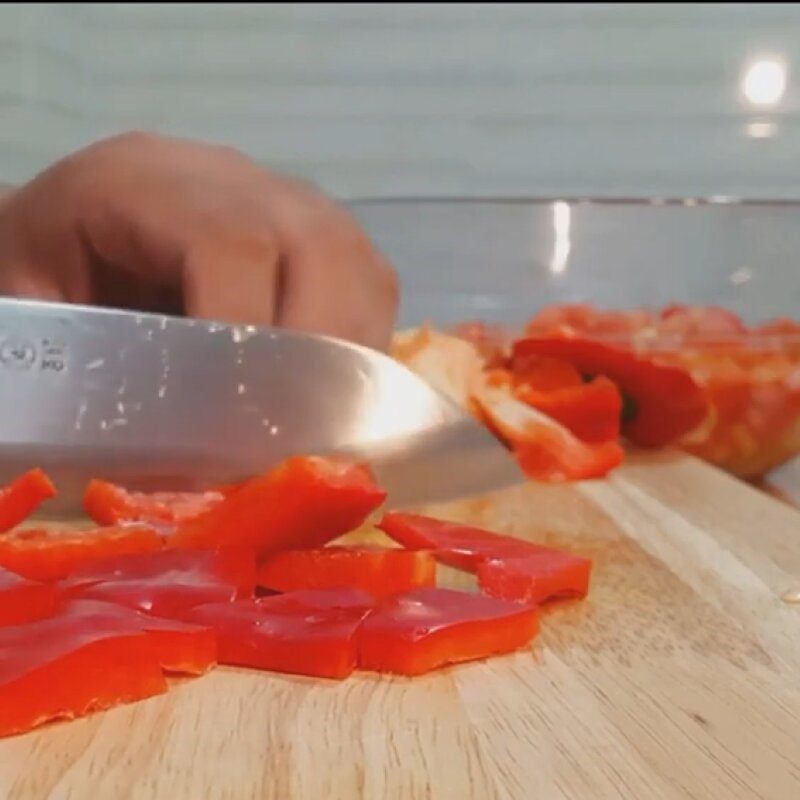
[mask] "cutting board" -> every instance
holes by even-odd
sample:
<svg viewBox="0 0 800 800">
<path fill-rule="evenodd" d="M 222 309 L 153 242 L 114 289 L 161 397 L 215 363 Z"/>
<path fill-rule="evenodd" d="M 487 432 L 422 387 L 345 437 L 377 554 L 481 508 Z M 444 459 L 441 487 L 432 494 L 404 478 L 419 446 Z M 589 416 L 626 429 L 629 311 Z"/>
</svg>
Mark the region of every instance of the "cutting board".
<svg viewBox="0 0 800 800">
<path fill-rule="evenodd" d="M 556 604 L 543 613 L 542 634 L 528 651 L 411 680 L 362 674 L 340 683 L 222 668 L 199 680 L 177 682 L 168 695 L 0 742 L 0 796 L 6 800 L 97 798 L 164 800 L 398 798 L 531 798 L 581 800 L 800 799 L 800 607 L 781 597 L 800 588 L 800 512 L 685 456 L 658 454 L 634 457 L 609 480 L 557 487 L 527 484 L 490 497 L 473 499 L 433 509 L 447 517 L 572 549 L 595 559 L 594 583 L 587 601 Z M 447 571 L 444 580 L 463 585 L 465 576 Z"/>
</svg>

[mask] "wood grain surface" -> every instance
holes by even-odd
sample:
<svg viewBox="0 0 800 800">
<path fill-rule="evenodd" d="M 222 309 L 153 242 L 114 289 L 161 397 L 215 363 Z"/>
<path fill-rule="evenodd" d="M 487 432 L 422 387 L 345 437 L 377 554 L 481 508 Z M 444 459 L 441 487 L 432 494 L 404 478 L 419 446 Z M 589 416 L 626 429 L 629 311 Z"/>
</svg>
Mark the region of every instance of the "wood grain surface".
<svg viewBox="0 0 800 800">
<path fill-rule="evenodd" d="M 575 550 L 596 560 L 592 588 L 587 601 L 555 605 L 544 612 L 542 633 L 530 650 L 482 663 L 467 664 L 414 680 L 359 674 L 341 683 L 222 668 L 199 680 L 177 682 L 168 695 L 0 742 L 0 796 L 6 800 L 64 800 L 75 798 L 338 800 L 342 798 L 542 798 L 546 800 L 792 799 L 800 797 L 800 608 L 783 598 L 800 587 L 800 512 L 685 456 L 659 454 L 635 457 L 607 481 L 556 487 L 527 484 L 488 498 L 476 498 L 434 509 L 438 514 Z M 470 583 L 465 576 L 447 570 L 443 579 L 458 586 Z"/>
</svg>

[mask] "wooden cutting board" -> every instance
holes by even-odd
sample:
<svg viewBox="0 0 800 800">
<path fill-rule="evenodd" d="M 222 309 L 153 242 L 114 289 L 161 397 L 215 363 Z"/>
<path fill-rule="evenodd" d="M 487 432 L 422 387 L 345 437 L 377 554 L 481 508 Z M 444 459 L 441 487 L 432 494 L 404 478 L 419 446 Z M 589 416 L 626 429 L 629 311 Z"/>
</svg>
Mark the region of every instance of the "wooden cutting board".
<svg viewBox="0 0 800 800">
<path fill-rule="evenodd" d="M 0 797 L 9 800 L 88 798 L 337 800 L 341 798 L 531 798 L 581 800 L 800 799 L 800 607 L 781 598 L 800 587 L 800 512 L 683 455 L 636 456 L 609 480 L 561 487 L 528 484 L 489 498 L 474 499 L 435 509 L 447 517 L 574 549 L 596 560 L 592 591 L 587 601 L 556 605 L 544 613 L 542 634 L 529 651 L 409 680 L 362 674 L 340 683 L 221 668 L 201 679 L 176 683 L 169 695 L 0 742 Z"/>
</svg>

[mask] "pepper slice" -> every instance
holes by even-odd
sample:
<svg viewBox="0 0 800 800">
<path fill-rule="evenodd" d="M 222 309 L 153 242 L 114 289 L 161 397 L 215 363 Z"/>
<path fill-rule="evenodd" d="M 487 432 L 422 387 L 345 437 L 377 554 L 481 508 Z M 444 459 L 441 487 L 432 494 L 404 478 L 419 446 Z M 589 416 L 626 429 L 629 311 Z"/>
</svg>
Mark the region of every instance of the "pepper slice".
<svg viewBox="0 0 800 800">
<path fill-rule="evenodd" d="M 477 570 L 478 583 L 483 592 L 493 597 L 532 604 L 537 604 L 548 600 L 572 597 L 584 597 L 588 591 L 591 568 L 591 560 L 548 548 L 535 548 L 539 551 L 522 557 L 502 558 L 491 558 L 479 564 Z"/>
<path fill-rule="evenodd" d="M 387 598 L 366 618 L 358 634 L 358 664 L 362 669 L 413 676 L 424 673 L 445 665 L 511 652 L 527 645 L 538 632 L 538 616 L 536 608 L 480 595 L 437 588 L 424 588 Z"/>
<path fill-rule="evenodd" d="M 375 603 L 371 596 L 355 589 L 301 591 L 249 600 L 200 606 L 187 612 L 186 620 L 213 627 L 217 634 L 219 659 L 221 663 L 289 673 L 341 679 L 351 674 L 356 664 L 356 631 Z"/>
<path fill-rule="evenodd" d="M 87 486 L 83 502 L 85 511 L 98 525 L 113 525 L 121 522 L 136 521 L 151 523 L 179 523 L 197 516 L 223 501 L 224 495 L 221 491 L 172 493 L 166 492 L 143 493 L 129 492 L 121 486 L 94 478 Z"/>
<path fill-rule="evenodd" d="M 280 550 L 304 547 L 318 547 L 360 525 L 369 513 L 382 504 L 386 494 L 374 481 L 367 466 L 342 460 L 314 457 L 292 457 L 262 476 L 250 480 L 212 509 L 180 525 L 169 543 L 176 547 L 215 548 L 225 546 L 253 548 L 261 557 Z"/>
<path fill-rule="evenodd" d="M 23 521 L 45 500 L 55 496 L 56 489 L 46 474 L 40 469 L 36 468 L 25 473 L 0 490 L 0 533 L 7 531 Z"/>
<path fill-rule="evenodd" d="M 285 592 L 303 589 L 325 589 L 343 587 L 361 589 L 376 597 L 383 597 L 417 587 L 435 585 L 436 565 L 433 555 L 428 551 L 361 547 L 327 547 L 322 549 L 286 551 L 275 554 L 259 567 L 257 585 L 277 591 Z"/>
<path fill-rule="evenodd" d="M 14 531 L 0 537 L 0 565 L 12 571 L 29 578 L 44 581 L 61 579 L 81 567 L 109 556 L 154 551 L 162 548 L 162 539 L 156 531 L 146 525 L 135 524 L 123 526 L 101 528 L 85 531 L 32 529 Z"/>
<path fill-rule="evenodd" d="M 153 641 L 134 624 L 122 622 L 117 614 L 77 602 L 65 604 L 56 615 L 30 623 L 0 628 L 0 737 L 24 732 L 53 719 L 78 717 L 93 711 L 163 693 L 167 688 Z"/>
<path fill-rule="evenodd" d="M 393 539 L 407 548 L 423 548 L 432 550 L 439 561 L 454 567 L 477 573 L 480 587 L 488 594 L 502 599 L 536 603 L 561 597 L 582 596 L 587 593 L 591 568 L 591 560 L 530 542 L 476 528 L 419 515 L 390 511 L 377 526 Z"/>
<path fill-rule="evenodd" d="M 254 592 L 255 574 L 255 559 L 252 551 L 226 549 L 217 551 L 203 550 L 170 550 L 108 559 L 76 572 L 71 576 L 66 585 L 71 595 L 109 602 L 146 612 L 155 616 L 180 619 L 186 610 L 197 605 L 231 601 L 252 596 Z"/>
<path fill-rule="evenodd" d="M 503 440 L 510 443 L 519 464 L 527 475 L 540 481 L 551 482 L 586 479 L 603 476 L 623 462 L 624 452 L 616 440 L 595 443 L 583 442 L 562 425 L 535 409 L 521 402 L 503 389 L 488 386 L 476 391 L 473 396 L 487 425 Z"/>
<path fill-rule="evenodd" d="M 623 420 L 623 432 L 633 442 L 642 446 L 655 447 L 667 445 L 697 427 L 705 418 L 708 412 L 708 404 L 705 394 L 688 372 L 678 367 L 658 363 L 642 358 L 627 350 L 584 338 L 556 337 L 536 339 L 526 339 L 515 342 L 513 352 L 514 361 L 534 355 L 545 355 L 569 361 L 583 373 L 591 375 L 604 375 L 616 383 L 622 393 L 632 401 L 630 419 Z"/>
<path fill-rule="evenodd" d="M 44 583 L 30 580 L 0 567 L 0 626 L 16 625 L 49 616 L 55 612 L 59 595 L 57 587 L 51 583 Z"/>
</svg>

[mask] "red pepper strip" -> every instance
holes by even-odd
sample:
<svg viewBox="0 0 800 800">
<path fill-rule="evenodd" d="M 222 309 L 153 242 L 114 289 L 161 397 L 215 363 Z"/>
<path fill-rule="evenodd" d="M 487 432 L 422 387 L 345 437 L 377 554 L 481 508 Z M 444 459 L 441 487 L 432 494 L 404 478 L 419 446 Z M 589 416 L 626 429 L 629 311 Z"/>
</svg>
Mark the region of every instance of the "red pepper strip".
<svg viewBox="0 0 800 800">
<path fill-rule="evenodd" d="M 37 580 L 55 580 L 63 578 L 77 569 L 109 556 L 155 551 L 163 546 L 162 539 L 156 531 L 144 525 L 135 524 L 124 526 L 101 528 L 85 531 L 59 530 L 17 530 L 0 537 L 0 565 L 23 576 Z"/>
<path fill-rule="evenodd" d="M 282 592 L 304 589 L 325 589 L 343 587 L 361 589 L 378 598 L 422 586 L 434 586 L 436 575 L 436 563 L 432 554 L 421 550 L 413 551 L 400 549 L 328 547 L 314 550 L 283 551 L 272 556 L 260 566 L 257 581 L 259 586 Z"/>
<path fill-rule="evenodd" d="M 56 615 L 30 623 L 0 628 L 0 736 L 22 733 L 53 719 L 78 717 L 89 712 L 163 693 L 167 687 L 153 642 L 136 625 L 121 622 L 119 616 L 78 602 L 64 604 Z"/>
<path fill-rule="evenodd" d="M 59 594 L 57 587 L 51 583 L 44 583 L 30 580 L 0 567 L 0 626 L 15 625 L 31 621 L 52 615 L 56 610 Z"/>
<path fill-rule="evenodd" d="M 615 440 L 619 437 L 622 408 L 622 396 L 614 383 L 604 376 L 598 376 L 591 381 L 578 386 L 548 391 L 538 391 L 522 381 L 515 384 L 513 391 L 516 398 L 542 412 L 562 425 L 583 441 L 594 443 Z"/>
<path fill-rule="evenodd" d="M 624 454 L 622 447 L 615 441 L 596 443 L 583 442 L 562 425 L 533 408 L 519 401 L 503 389 L 486 387 L 475 392 L 473 396 L 482 413 L 482 417 L 493 431 L 504 441 L 509 442 L 522 469 L 528 476 L 541 481 L 554 482 L 585 479 L 603 476 L 623 462 Z"/>
<path fill-rule="evenodd" d="M 385 514 L 378 527 L 403 546 L 413 549 L 424 548 L 433 550 L 437 560 L 455 567 L 477 573 L 481 587 L 489 594 L 503 599 L 537 603 L 554 598 L 587 594 L 592 561 L 565 552 L 526 541 L 476 528 L 423 516 L 398 512 Z"/>
<path fill-rule="evenodd" d="M 220 503 L 224 496 L 220 491 L 172 493 L 165 492 L 145 493 L 129 492 L 122 487 L 105 481 L 95 479 L 89 482 L 84 495 L 84 508 L 88 515 L 99 525 L 111 525 L 128 521 L 139 521 L 153 524 L 162 523 L 179 523 L 197 516 Z"/>
<path fill-rule="evenodd" d="M 375 484 L 367 466 L 340 460 L 314 457 L 293 457 L 262 476 L 252 479 L 214 508 L 194 519 L 182 523 L 169 543 L 176 547 L 211 548 L 225 546 L 253 548 L 261 557 L 280 550 L 319 546 L 359 526 L 370 512 L 383 503 L 386 493 Z"/>
<path fill-rule="evenodd" d="M 199 606 L 186 613 L 186 620 L 213 627 L 217 634 L 220 663 L 250 667 L 281 672 L 332 678 L 345 678 L 354 670 L 356 662 L 356 632 L 373 605 L 373 599 L 366 593 L 352 589 L 300 591 L 239 602 Z"/>
<path fill-rule="evenodd" d="M 180 619 L 187 609 L 203 604 L 232 601 L 253 596 L 255 579 L 255 559 L 252 551 L 240 550 L 201 551 L 189 550 L 167 550 L 158 552 L 109 559 L 72 574 L 66 584 L 71 595 L 105 601 L 140 610 L 156 616 Z"/>
<path fill-rule="evenodd" d="M 73 602 L 76 606 L 86 611 L 94 611 L 110 619 L 118 618 L 121 630 L 127 626 L 145 632 L 152 641 L 159 664 L 164 671 L 172 674 L 199 675 L 205 673 L 217 663 L 216 635 L 211 628 L 192 624 L 177 620 L 154 617 L 138 611 L 108 602 L 81 599 Z"/>
<path fill-rule="evenodd" d="M 513 373 L 509 373 L 515 383 L 525 384 L 534 390 L 542 392 L 578 387 L 584 383 L 582 375 L 571 363 L 550 357 L 534 355 L 524 359 L 517 358 L 513 365 Z"/>
<path fill-rule="evenodd" d="M 358 634 L 358 665 L 362 669 L 413 676 L 447 665 L 514 651 L 528 644 L 538 632 L 537 608 L 478 595 L 438 588 L 424 588 L 387 598 L 366 618 Z"/>
<path fill-rule="evenodd" d="M 0 533 L 7 531 L 23 521 L 45 500 L 55 496 L 57 490 L 44 472 L 39 468 L 28 471 L 0 490 Z"/>
<path fill-rule="evenodd" d="M 687 371 L 677 367 L 654 363 L 625 350 L 587 339 L 553 338 L 520 340 L 514 344 L 514 360 L 536 354 L 547 355 L 569 361 L 585 374 L 606 376 L 615 382 L 623 394 L 632 400 L 635 406 L 632 419 L 623 422 L 623 432 L 633 442 L 642 446 L 656 447 L 668 444 L 697 427 L 705 419 L 708 409 L 706 396 Z"/>
<path fill-rule="evenodd" d="M 477 528 L 420 515 L 400 512 L 388 512 L 376 526 L 403 547 L 413 550 L 432 550 L 437 560 L 445 564 L 461 569 L 474 572 L 480 563 L 489 558 L 525 556 L 539 547 L 526 541 Z"/>
<path fill-rule="evenodd" d="M 501 558 L 491 558 L 479 564 L 477 571 L 479 586 L 484 593 L 497 598 L 535 604 L 554 599 L 569 597 L 584 597 L 588 591 L 591 564 L 590 560 L 547 548 L 536 548 L 541 551 L 523 557 Z"/>
</svg>

